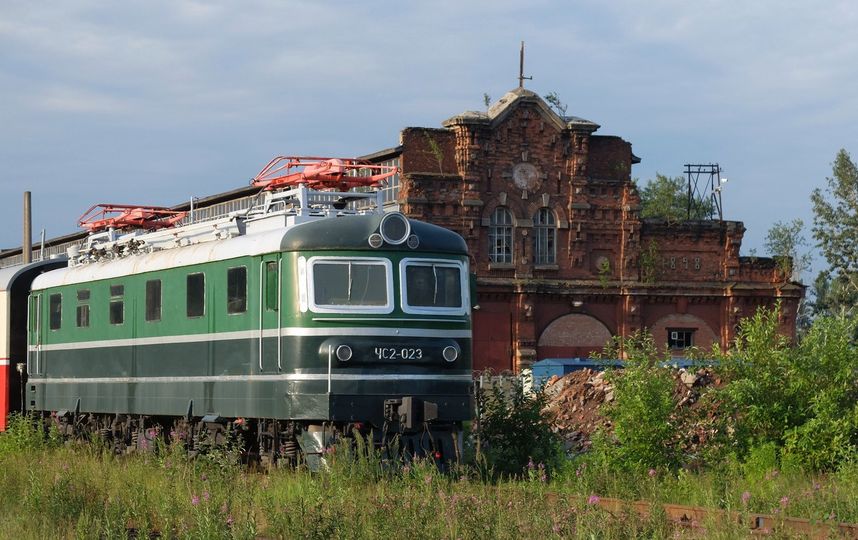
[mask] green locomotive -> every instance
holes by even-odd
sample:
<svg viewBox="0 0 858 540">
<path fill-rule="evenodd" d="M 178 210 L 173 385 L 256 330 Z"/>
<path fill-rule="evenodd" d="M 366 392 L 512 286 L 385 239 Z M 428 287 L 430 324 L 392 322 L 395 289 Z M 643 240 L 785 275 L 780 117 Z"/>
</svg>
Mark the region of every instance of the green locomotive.
<svg viewBox="0 0 858 540">
<path fill-rule="evenodd" d="M 395 435 L 407 450 L 445 460 L 457 458 L 460 424 L 471 416 L 471 327 L 468 255 L 464 239 L 449 230 L 382 211 L 379 194 L 312 190 L 305 180 L 282 191 L 267 191 L 261 206 L 209 222 L 119 234 L 110 227 L 91 235 L 89 247 L 70 254 L 69 267 L 47 272 L 34 280 L 29 302 L 27 403 L 30 410 L 53 413 L 66 433 L 98 433 L 120 450 L 150 447 L 152 437 L 169 433 L 195 449 L 222 441 L 229 434 L 243 437 L 246 447 L 267 460 L 305 456 L 313 463 L 336 436 L 372 432 L 380 445 Z M 163 223 L 162 216 L 138 209 L 150 223 Z"/>
</svg>

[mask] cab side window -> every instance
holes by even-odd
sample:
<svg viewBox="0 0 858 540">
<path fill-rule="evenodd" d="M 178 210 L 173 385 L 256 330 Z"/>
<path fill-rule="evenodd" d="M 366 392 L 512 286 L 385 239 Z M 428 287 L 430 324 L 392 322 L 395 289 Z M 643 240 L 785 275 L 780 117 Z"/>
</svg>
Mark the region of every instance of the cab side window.
<svg viewBox="0 0 858 540">
<path fill-rule="evenodd" d="M 192 318 L 205 316 L 205 275 L 202 273 L 187 274 L 186 289 L 186 297 L 187 317 Z"/>
</svg>

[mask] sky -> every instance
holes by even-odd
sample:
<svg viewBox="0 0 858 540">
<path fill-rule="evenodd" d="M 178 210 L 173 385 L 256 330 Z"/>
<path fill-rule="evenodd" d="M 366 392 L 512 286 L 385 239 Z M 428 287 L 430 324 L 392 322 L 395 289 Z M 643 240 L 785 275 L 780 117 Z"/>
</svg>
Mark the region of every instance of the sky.
<svg viewBox="0 0 858 540">
<path fill-rule="evenodd" d="M 397 145 L 400 130 L 408 126 L 440 127 L 442 121 L 463 111 L 483 109 L 484 93 L 495 99 L 517 86 L 519 42 L 526 41 L 526 87 L 542 95 L 555 92 L 567 106 L 567 113 L 600 123 L 598 134 L 624 137 L 643 161 L 632 169 L 642 185 L 657 173 L 680 176 L 685 163 L 719 163 L 728 182 L 723 192 L 724 217 L 747 225 L 742 254 L 765 255 L 765 234 L 774 222 L 803 218 L 809 243 L 812 218 L 809 196 L 814 187 L 824 188 L 836 153 L 843 147 L 858 159 L 858 2 L 633 0 L 379 2 L 375 1 L 90 1 L 40 2 L 4 0 L 0 14 L 0 248 L 20 246 L 23 191 L 32 191 L 34 240 L 44 228 L 48 238 L 77 231 L 77 218 L 94 203 L 172 204 L 241 187 L 275 155 L 358 156 Z"/>
</svg>

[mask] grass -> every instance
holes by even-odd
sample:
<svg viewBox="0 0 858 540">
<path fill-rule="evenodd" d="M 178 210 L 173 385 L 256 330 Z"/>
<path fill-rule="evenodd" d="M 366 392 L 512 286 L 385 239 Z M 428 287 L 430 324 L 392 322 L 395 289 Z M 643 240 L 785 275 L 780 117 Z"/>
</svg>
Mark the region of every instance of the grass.
<svg viewBox="0 0 858 540">
<path fill-rule="evenodd" d="M 537 466 L 522 479 L 488 482 L 468 466 L 442 475 L 431 462 L 390 465 L 366 449 L 340 450 L 329 456 L 329 469 L 315 474 L 302 470 L 273 470 L 263 475 L 228 463 L 220 456 L 191 460 L 178 448 L 161 448 L 157 454 L 115 456 L 94 445 L 71 445 L 29 436 L 20 426 L 0 438 L 0 538 L 128 538 L 130 529 L 140 539 L 155 533 L 165 538 L 459 538 L 630 538 L 701 537 L 700 532 L 674 528 L 661 513 L 645 519 L 632 514 L 609 512 L 592 503 L 594 497 L 641 499 L 825 520 L 833 513 L 838 521 L 858 522 L 858 464 L 828 475 L 809 475 L 801 472 L 749 471 L 747 467 L 726 465 L 719 470 L 700 473 L 661 471 L 622 473 L 579 462 L 571 462 L 548 479 Z M 742 538 L 748 532 L 731 523 L 707 523 L 705 538 Z"/>
</svg>

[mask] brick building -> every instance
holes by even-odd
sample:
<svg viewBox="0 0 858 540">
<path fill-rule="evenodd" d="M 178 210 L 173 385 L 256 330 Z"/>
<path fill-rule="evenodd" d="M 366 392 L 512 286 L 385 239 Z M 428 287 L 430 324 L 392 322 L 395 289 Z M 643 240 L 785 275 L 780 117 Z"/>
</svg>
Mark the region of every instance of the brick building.
<svg viewBox="0 0 858 540">
<path fill-rule="evenodd" d="M 707 348 L 716 343 L 724 348 L 735 336 L 737 322 L 761 306 L 773 306 L 780 300 L 782 332 L 794 337 L 796 312 L 804 287 L 789 280 L 772 259 L 738 256 L 744 230 L 742 222 L 714 220 L 673 223 L 640 217 L 640 198 L 631 179 L 631 167 L 638 162 L 630 143 L 616 136 L 595 135 L 599 125 L 578 117 L 560 117 L 536 94 L 520 87 L 508 93 L 485 112 L 465 112 L 443 121 L 442 128 L 405 128 L 398 147 L 373 154 L 366 158 L 400 165 L 402 175 L 388 189 L 388 200 L 407 215 L 455 230 L 467 240 L 477 275 L 479 311 L 475 312 L 475 363 L 477 368 L 518 369 L 545 358 L 585 356 L 602 347 L 612 335 L 625 336 L 646 327 L 658 343 L 678 357 L 688 345 Z"/>
<path fill-rule="evenodd" d="M 558 116 L 537 94 L 520 87 L 507 94 L 485 112 L 464 112 L 443 122 L 441 128 L 406 128 L 401 132 L 399 146 L 363 157 L 373 162 L 398 165 L 402 171 L 383 188 L 385 207 L 458 231 L 468 242 L 477 279 L 478 310 L 474 312 L 475 368 L 518 369 L 544 358 L 580 357 L 601 349 L 611 336 L 626 336 L 640 329 L 649 329 L 658 343 L 679 357 L 687 346 L 707 348 L 715 342 L 725 348 L 735 336 L 737 322 L 761 307 L 781 302 L 781 331 L 794 337 L 797 307 L 805 288 L 791 281 L 771 258 L 739 257 L 744 228 L 741 222 L 715 220 L 674 223 L 640 218 L 640 198 L 631 179 L 631 167 L 639 161 L 628 142 L 616 136 L 594 135 L 600 126 L 583 118 Z M 256 204 L 258 189 L 246 187 L 194 201 L 193 220 L 205 220 Z M 44 256 L 64 253 L 67 247 L 83 243 L 86 234 L 80 232 L 47 241 Z M 21 262 L 21 248 L 0 253 L 0 267 Z M 190 202 L 173 206 L 177 210 L 189 210 Z"/>
</svg>

